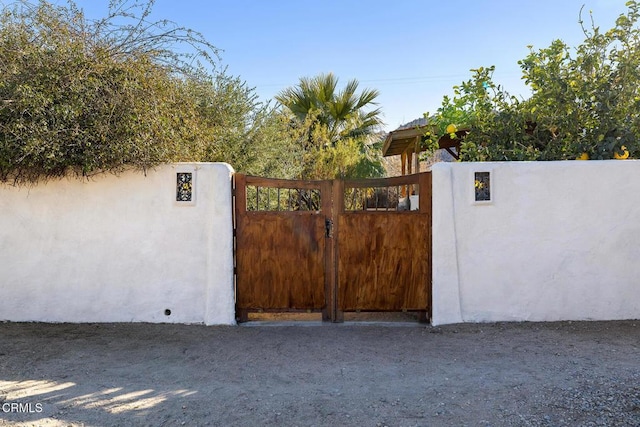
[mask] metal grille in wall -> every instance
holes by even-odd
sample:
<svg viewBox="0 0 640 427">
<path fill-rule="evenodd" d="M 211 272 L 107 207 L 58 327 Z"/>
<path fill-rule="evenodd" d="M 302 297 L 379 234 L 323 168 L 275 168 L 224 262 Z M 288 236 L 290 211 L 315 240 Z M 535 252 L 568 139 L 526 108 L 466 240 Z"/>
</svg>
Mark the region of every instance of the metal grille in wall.
<svg viewBox="0 0 640 427">
<path fill-rule="evenodd" d="M 189 172 L 183 173 L 177 173 L 176 194 L 176 201 L 181 202 L 188 202 L 192 201 L 193 191 L 193 174 Z"/>
<path fill-rule="evenodd" d="M 475 172 L 475 180 L 474 184 L 475 192 L 475 201 L 491 201 L 490 180 L 490 172 Z"/>
</svg>

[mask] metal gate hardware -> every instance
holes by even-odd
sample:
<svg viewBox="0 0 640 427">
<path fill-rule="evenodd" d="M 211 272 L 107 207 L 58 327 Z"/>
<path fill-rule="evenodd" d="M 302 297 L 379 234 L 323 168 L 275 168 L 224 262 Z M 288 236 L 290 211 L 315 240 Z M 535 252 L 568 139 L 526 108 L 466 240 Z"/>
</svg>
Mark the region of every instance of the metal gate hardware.
<svg viewBox="0 0 640 427">
<path fill-rule="evenodd" d="M 328 238 L 332 238 L 333 236 L 333 222 L 330 218 L 326 218 L 325 221 L 325 237 Z"/>
</svg>

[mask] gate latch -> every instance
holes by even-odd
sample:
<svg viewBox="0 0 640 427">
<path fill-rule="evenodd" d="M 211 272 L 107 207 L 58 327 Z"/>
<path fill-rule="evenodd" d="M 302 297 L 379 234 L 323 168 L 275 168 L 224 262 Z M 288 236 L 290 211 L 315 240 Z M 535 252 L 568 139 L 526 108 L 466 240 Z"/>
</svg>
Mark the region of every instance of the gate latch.
<svg viewBox="0 0 640 427">
<path fill-rule="evenodd" d="M 328 238 L 332 238 L 333 236 L 333 222 L 331 219 L 327 218 L 325 220 L 325 237 Z"/>
</svg>

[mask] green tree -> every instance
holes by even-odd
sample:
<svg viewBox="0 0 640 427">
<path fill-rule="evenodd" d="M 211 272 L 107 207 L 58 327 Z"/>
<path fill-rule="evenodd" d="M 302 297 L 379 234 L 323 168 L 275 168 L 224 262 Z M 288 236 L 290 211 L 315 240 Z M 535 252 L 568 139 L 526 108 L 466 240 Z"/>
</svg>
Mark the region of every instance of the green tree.
<svg viewBox="0 0 640 427">
<path fill-rule="evenodd" d="M 287 133 L 287 126 L 280 112 L 259 101 L 253 89 L 240 79 L 218 69 L 217 49 L 199 34 L 168 21 L 148 22 L 153 2 L 112 0 L 107 18 L 89 21 L 72 2 L 63 8 L 42 0 L 36 5 L 25 2 L 17 2 L 2 8 L 0 16 L 0 180 L 21 184 L 74 173 L 81 178 L 106 171 L 118 172 L 128 168 L 146 169 L 160 163 L 176 161 L 227 161 L 239 171 L 277 175 L 297 172 L 292 165 L 300 163 L 292 140 L 278 137 Z"/>
<path fill-rule="evenodd" d="M 381 176 L 384 172 L 380 159 L 380 146 L 375 144 L 376 132 L 382 124 L 380 109 L 367 110 L 367 108 L 376 105 L 375 100 L 379 94 L 376 90 L 366 89 L 358 94 L 358 80 L 350 80 L 342 90 L 338 90 L 338 79 L 331 73 L 310 78 L 301 78 L 297 86 L 285 89 L 274 98 L 292 114 L 292 121 L 301 132 L 295 137 L 304 151 L 302 175 L 306 178 L 317 179 L 339 177 L 354 177 Z"/>
<path fill-rule="evenodd" d="M 112 2 L 110 16 L 100 21 L 88 21 L 72 2 L 66 7 L 57 7 L 44 0 L 35 5 L 20 1 L 3 8 L 0 17 L 0 163 L 0 180 L 20 183 L 64 175 L 72 170 L 82 177 L 103 171 L 118 171 L 129 166 L 145 169 L 161 162 L 199 158 L 204 154 L 207 131 L 199 117 L 189 89 L 195 81 L 204 80 L 207 76 L 198 65 L 189 65 L 195 57 L 212 59 L 217 51 L 197 34 L 165 22 L 152 24 L 146 22 L 152 2 L 146 5 L 135 3 L 128 7 L 126 1 Z M 173 53 L 169 46 L 183 39 L 199 48 L 191 56 Z M 139 19 L 133 16 L 134 9 L 142 9 Z M 117 19 L 124 23 L 114 24 Z"/>
<path fill-rule="evenodd" d="M 495 160 L 553 160 L 578 158 L 605 159 L 621 156 L 637 157 L 640 152 L 640 142 L 637 136 L 640 129 L 640 51 L 639 6 L 636 1 L 628 1 L 628 12 L 619 16 L 613 28 L 603 33 L 595 24 L 592 17 L 588 26 L 579 18 L 586 40 L 573 50 L 560 40 L 556 40 L 547 48 L 535 50 L 530 46 L 530 54 L 519 63 L 523 72 L 523 78 L 533 93 L 528 99 L 518 99 L 510 95 L 492 81 L 493 67 L 477 69 L 470 80 L 454 88 L 454 98 L 444 98 L 442 106 L 431 120 L 435 129 L 431 144 L 446 131 L 447 126 L 465 127 L 472 130 L 462 143 L 461 159 L 474 161 Z"/>
</svg>

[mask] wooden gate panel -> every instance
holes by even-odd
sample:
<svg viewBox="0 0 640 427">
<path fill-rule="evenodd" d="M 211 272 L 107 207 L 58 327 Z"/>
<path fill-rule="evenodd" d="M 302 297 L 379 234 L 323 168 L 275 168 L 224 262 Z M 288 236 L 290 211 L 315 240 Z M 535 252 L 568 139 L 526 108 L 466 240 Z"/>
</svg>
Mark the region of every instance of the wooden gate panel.
<svg viewBox="0 0 640 427">
<path fill-rule="evenodd" d="M 348 181 L 341 184 L 338 213 L 337 264 L 337 304 L 335 317 L 339 319 L 342 311 L 420 311 L 426 316 L 430 310 L 431 272 L 431 173 L 419 174 L 385 179 Z M 352 194 L 357 194 L 352 189 L 360 190 L 361 198 L 366 198 L 359 209 L 345 206 Z M 418 196 L 419 206 L 413 206 L 413 211 L 407 200 L 400 197 L 414 194 Z M 396 197 L 395 203 L 389 211 L 389 194 Z M 382 199 L 382 205 L 377 204 Z"/>
<path fill-rule="evenodd" d="M 246 320 L 249 312 L 264 311 L 315 311 L 326 310 L 327 304 L 326 292 L 327 286 L 326 262 L 328 247 L 325 236 L 325 217 L 323 213 L 330 198 L 327 183 L 307 181 L 294 181 L 271 179 L 236 174 L 234 178 L 236 269 L 236 312 L 239 320 Z M 253 191 L 248 198 L 248 188 Z"/>
<path fill-rule="evenodd" d="M 237 293 L 237 307 L 243 309 L 288 310 L 313 310 L 322 309 L 325 305 L 324 242 L 324 218 L 317 214 L 276 214 L 261 212 L 252 215 L 237 236 L 237 245 L 244 249 L 237 256 L 238 283 L 240 287 Z"/>
<path fill-rule="evenodd" d="M 426 233 L 428 228 L 426 215 L 407 213 L 347 213 L 340 216 L 339 220 L 338 253 L 338 306 L 341 311 L 415 311 L 426 310 L 429 304 L 427 281 L 429 276 L 428 245 Z"/>
</svg>

